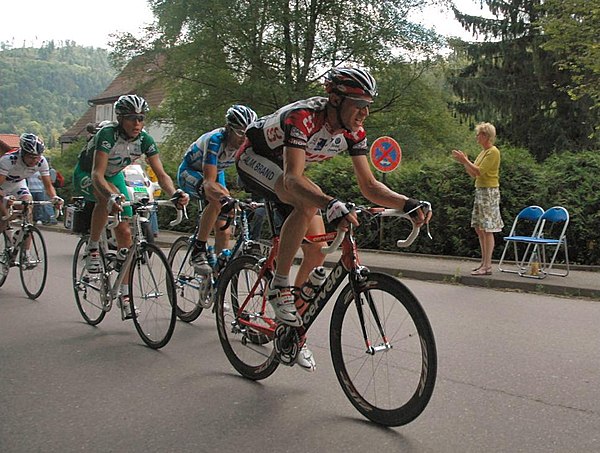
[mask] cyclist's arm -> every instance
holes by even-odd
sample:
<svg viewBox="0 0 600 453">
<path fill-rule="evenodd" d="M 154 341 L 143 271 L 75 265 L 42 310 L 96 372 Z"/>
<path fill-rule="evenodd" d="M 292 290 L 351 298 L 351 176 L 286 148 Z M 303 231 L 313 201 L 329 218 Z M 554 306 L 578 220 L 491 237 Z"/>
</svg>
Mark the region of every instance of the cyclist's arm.
<svg viewBox="0 0 600 453">
<path fill-rule="evenodd" d="M 318 185 L 304 175 L 305 163 L 305 151 L 300 148 L 285 146 L 283 153 L 283 184 L 288 195 L 301 200 L 306 200 L 310 205 L 321 208 L 326 208 L 330 200 L 335 198 L 324 193 Z"/>
<path fill-rule="evenodd" d="M 146 157 L 146 161 L 154 172 L 156 176 L 161 189 L 165 191 L 170 198 L 177 191 L 170 176 L 166 172 L 160 159 L 159 154 L 154 154 L 154 155 Z M 184 194 L 181 199 L 183 204 L 185 205 L 189 199 L 188 195 Z"/>
<path fill-rule="evenodd" d="M 92 183 L 97 192 L 104 198 L 108 199 L 114 191 L 107 181 L 105 175 L 108 165 L 109 154 L 104 151 L 97 149 L 94 156 L 92 171 Z"/>
<path fill-rule="evenodd" d="M 223 197 L 229 196 L 229 191 L 217 181 L 219 171 L 217 166 L 205 163 L 202 168 L 204 193 L 209 202 L 218 204 L 220 199 Z"/>
<path fill-rule="evenodd" d="M 361 193 L 371 202 L 377 205 L 389 208 L 403 210 L 408 197 L 397 193 L 386 186 L 375 178 L 365 155 L 360 155 L 356 156 L 352 156 L 352 161 L 355 173 Z M 418 215 L 417 224 L 421 224 L 425 221 L 425 217 L 420 209 Z"/>
<path fill-rule="evenodd" d="M 47 195 L 51 198 L 53 198 L 57 196 L 54 186 L 53 187 L 51 176 L 47 175 L 49 176 L 41 176 L 41 179 L 45 189 Z"/>
</svg>

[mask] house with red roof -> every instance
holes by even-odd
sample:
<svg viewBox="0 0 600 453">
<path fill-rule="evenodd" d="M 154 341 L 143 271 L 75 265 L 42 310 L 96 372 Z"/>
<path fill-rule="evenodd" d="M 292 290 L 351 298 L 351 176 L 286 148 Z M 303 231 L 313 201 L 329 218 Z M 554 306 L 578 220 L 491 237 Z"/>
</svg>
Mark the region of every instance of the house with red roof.
<svg viewBox="0 0 600 453">
<path fill-rule="evenodd" d="M 91 123 L 99 123 L 104 120 L 117 121 L 113 109 L 114 102 L 122 95 L 131 94 L 137 94 L 145 98 L 152 110 L 159 107 L 165 97 L 165 91 L 158 79 L 164 59 L 160 56 L 141 55 L 131 60 L 123 70 L 109 85 L 104 91 L 93 98 L 88 100 L 89 108 L 59 139 L 62 151 L 71 144 L 81 138 L 87 138 L 89 134 L 86 128 Z M 157 143 L 161 143 L 169 133 L 171 129 L 170 124 L 156 121 L 146 123 L 145 128 Z"/>
<path fill-rule="evenodd" d="M 18 149 L 20 145 L 20 136 L 15 134 L 0 134 L 0 155 L 5 153 L 14 149 Z"/>
</svg>

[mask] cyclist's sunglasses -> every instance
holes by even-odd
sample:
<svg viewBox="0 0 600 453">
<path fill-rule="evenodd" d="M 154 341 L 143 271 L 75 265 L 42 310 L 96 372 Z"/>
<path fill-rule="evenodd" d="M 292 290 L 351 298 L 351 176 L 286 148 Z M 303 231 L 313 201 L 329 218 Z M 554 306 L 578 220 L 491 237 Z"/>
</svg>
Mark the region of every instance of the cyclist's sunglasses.
<svg viewBox="0 0 600 453">
<path fill-rule="evenodd" d="M 144 122 L 145 120 L 145 115 L 141 114 L 128 114 L 123 116 L 125 120 L 134 121 Z"/>
<path fill-rule="evenodd" d="M 237 136 L 240 137 L 244 136 L 245 132 L 245 129 L 240 128 L 236 128 L 232 126 L 230 126 L 230 130 Z"/>
<path fill-rule="evenodd" d="M 345 96 L 346 99 L 350 100 L 354 104 L 356 108 L 361 109 L 363 109 L 370 106 L 373 102 L 374 101 L 362 98 L 358 98 L 349 96 Z"/>
</svg>

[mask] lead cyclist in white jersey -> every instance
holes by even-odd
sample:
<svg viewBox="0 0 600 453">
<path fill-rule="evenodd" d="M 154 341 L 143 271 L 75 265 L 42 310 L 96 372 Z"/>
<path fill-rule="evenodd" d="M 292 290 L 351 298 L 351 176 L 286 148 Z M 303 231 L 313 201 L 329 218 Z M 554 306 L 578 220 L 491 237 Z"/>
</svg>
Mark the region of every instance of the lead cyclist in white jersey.
<svg viewBox="0 0 600 453">
<path fill-rule="evenodd" d="M 346 151 L 351 156 L 354 173 L 362 195 L 372 203 L 413 213 L 413 221 L 418 225 L 428 222 L 432 213 L 425 213 L 419 208 L 420 202 L 392 190 L 375 178 L 367 160 L 367 140 L 364 124 L 377 91 L 376 81 L 367 70 L 356 68 L 333 68 L 325 78 L 326 97 L 315 97 L 285 106 L 273 114 L 258 120 L 246 129 L 247 140 L 240 150 L 236 164 L 239 176 L 250 191 L 270 200 L 280 201 L 287 216 L 281 231 L 275 274 L 270 284 L 268 297 L 279 321 L 292 326 L 302 326 L 302 320 L 298 313 L 289 277 L 292 264 L 305 235 L 317 235 L 325 232 L 324 222 L 318 210 L 324 210 L 328 223 L 345 228 L 350 224 L 359 225 L 356 213 L 350 210 L 345 203 L 326 193 L 304 173 L 307 163 L 324 161 Z M 300 286 L 306 279 L 311 268 L 323 264 L 324 255 L 320 253 L 321 244 L 305 244 L 303 260 L 295 280 L 295 286 Z M 305 370 L 314 371 L 316 366 L 313 355 L 304 342 L 296 362 Z"/>
</svg>

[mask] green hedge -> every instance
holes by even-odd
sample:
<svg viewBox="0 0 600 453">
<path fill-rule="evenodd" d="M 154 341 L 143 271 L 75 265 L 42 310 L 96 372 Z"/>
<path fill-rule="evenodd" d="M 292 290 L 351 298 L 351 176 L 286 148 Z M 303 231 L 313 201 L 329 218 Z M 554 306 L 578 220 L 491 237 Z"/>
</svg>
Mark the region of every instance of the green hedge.
<svg viewBox="0 0 600 453">
<path fill-rule="evenodd" d="M 561 205 L 567 208 L 571 217 L 568 236 L 570 262 L 579 264 L 600 265 L 600 154 L 596 152 L 560 153 L 540 164 L 533 159 L 526 150 L 500 147 L 502 152 L 501 175 L 501 210 L 505 226 L 503 232 L 497 234 L 494 258 L 498 259 L 504 246 L 502 236 L 508 233 L 516 215 L 525 206 L 537 204 L 545 208 Z M 421 161 L 404 161 L 397 170 L 385 175 L 385 183 L 394 190 L 412 197 L 428 200 L 432 203 L 434 214 L 430 227 L 433 240 L 428 240 L 424 233 L 408 251 L 418 253 L 472 257 L 479 257 L 479 243 L 470 223 L 474 191 L 473 181 L 459 164 L 448 155 L 426 158 Z M 307 172 L 326 192 L 343 200 L 351 200 L 358 204 L 368 204 L 359 192 L 349 156 L 340 156 L 329 161 L 308 167 Z M 376 226 L 362 228 L 360 245 L 387 250 L 396 250 L 395 241 L 407 233 L 409 223 L 385 220 L 381 233 Z M 74 146 L 62 155 L 53 155 L 53 165 L 62 172 L 67 182 L 66 187 L 58 191 L 67 200 L 71 195 L 71 178 L 78 147 Z M 176 229 L 188 232 L 193 229 L 197 209 L 195 205 L 190 207 L 190 219 Z M 168 210 L 162 210 L 159 216 L 160 227 L 166 230 L 174 215 Z M 227 174 L 229 187 L 235 187 L 236 173 L 230 170 Z M 174 178 L 176 170 L 175 165 L 167 163 L 166 169 Z M 377 173 L 381 180 L 384 175 Z"/>
<path fill-rule="evenodd" d="M 525 149 L 502 149 L 501 177 L 501 210 L 505 226 L 503 232 L 496 235 L 495 259 L 499 258 L 504 245 L 501 237 L 510 231 L 514 218 L 523 207 L 534 204 L 547 208 L 557 205 L 565 206 L 570 213 L 571 221 L 568 232 L 569 256 L 572 263 L 600 265 L 600 179 L 600 155 L 595 152 L 563 153 L 548 160 L 543 164 L 538 164 Z M 433 241 L 428 240 L 423 234 L 411 248 L 410 252 L 470 257 L 480 257 L 479 241 L 470 225 L 470 221 L 474 192 L 474 182 L 466 173 L 463 167 L 454 161 L 449 154 L 416 162 L 403 162 L 400 168 L 393 172 L 385 175 L 385 182 L 394 190 L 412 197 L 428 200 L 432 203 L 434 214 L 430 227 Z M 326 192 L 344 200 L 352 200 L 358 203 L 366 203 L 357 188 L 349 157 L 340 157 L 309 169 L 309 174 Z M 405 233 L 405 229 L 395 230 L 398 226 L 394 223 L 391 228 L 385 228 L 379 246 L 383 250 L 396 250 L 395 241 Z"/>
</svg>

